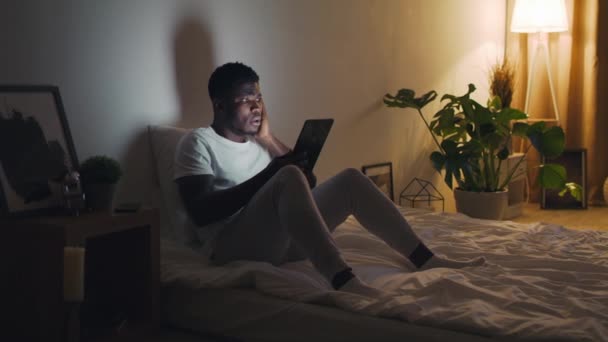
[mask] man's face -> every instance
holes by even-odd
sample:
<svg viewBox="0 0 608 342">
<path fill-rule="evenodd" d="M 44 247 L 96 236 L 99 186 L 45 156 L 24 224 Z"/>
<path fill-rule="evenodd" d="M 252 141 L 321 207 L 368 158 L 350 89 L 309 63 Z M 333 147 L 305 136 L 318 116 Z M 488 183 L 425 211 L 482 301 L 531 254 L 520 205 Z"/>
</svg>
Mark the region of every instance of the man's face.
<svg viewBox="0 0 608 342">
<path fill-rule="evenodd" d="M 250 82 L 241 84 L 235 87 L 233 93 L 224 102 L 224 113 L 226 116 L 227 128 L 233 133 L 240 136 L 253 135 L 257 134 L 260 128 L 262 121 L 262 113 L 264 105 L 258 82 Z"/>
</svg>

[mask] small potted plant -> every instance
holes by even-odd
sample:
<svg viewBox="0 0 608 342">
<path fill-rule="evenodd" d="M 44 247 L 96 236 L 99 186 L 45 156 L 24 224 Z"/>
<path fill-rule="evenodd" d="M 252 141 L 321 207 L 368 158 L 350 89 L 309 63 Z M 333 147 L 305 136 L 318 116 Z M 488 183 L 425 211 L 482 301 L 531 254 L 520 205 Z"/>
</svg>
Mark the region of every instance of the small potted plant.
<svg viewBox="0 0 608 342">
<path fill-rule="evenodd" d="M 507 167 L 505 160 L 509 157 L 512 137 L 516 136 L 529 140 L 531 144 L 524 152 L 524 158 L 532 146 L 549 159 L 558 157 L 564 149 L 565 137 L 561 127 L 548 127 L 543 121 L 530 124 L 523 122 L 528 116 L 519 110 L 503 106 L 500 96 L 493 96 L 485 107 L 469 97 L 475 89 L 474 84 L 469 84 L 467 93 L 461 96 L 446 94 L 440 99 L 447 102 L 433 117 L 429 123 L 422 112 L 422 108 L 437 98 L 435 90 L 418 97 L 412 89 L 401 89 L 394 95 L 386 94 L 383 101 L 388 107 L 411 108 L 417 111 L 431 134 L 438 149 L 429 155 L 434 168 L 439 172 L 443 172 L 445 183 L 452 189 L 456 185 L 454 191 L 457 210 L 470 216 L 491 219 L 501 219 L 508 200 L 507 185 L 518 168 L 507 170 L 506 177 L 500 178 L 500 170 Z M 540 164 L 539 180 L 542 187 L 553 189 L 561 189 L 560 195 L 568 193 L 580 200 L 582 191 L 580 185 L 566 182 L 566 172 L 564 167 L 557 164 Z"/>
<path fill-rule="evenodd" d="M 116 184 L 122 175 L 122 171 L 119 163 L 115 160 L 107 156 L 100 155 L 98 156 L 93 156 L 87 159 L 80 165 L 79 170 L 81 182 L 86 198 L 87 207 L 93 210 L 110 210 L 111 208 Z"/>
</svg>

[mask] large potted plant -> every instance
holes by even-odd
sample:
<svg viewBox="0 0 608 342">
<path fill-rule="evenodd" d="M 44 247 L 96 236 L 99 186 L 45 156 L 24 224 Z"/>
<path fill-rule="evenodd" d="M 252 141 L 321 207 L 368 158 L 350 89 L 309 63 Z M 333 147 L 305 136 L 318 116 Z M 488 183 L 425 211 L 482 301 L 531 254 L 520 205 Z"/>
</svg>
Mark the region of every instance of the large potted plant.
<svg viewBox="0 0 608 342">
<path fill-rule="evenodd" d="M 479 218 L 501 219 L 508 200 L 507 185 L 518 168 L 518 165 L 507 171 L 505 177 L 500 177 L 501 169 L 507 167 L 505 160 L 509 157 L 512 138 L 516 136 L 531 141 L 519 163 L 523 161 L 530 148 L 534 148 L 549 159 L 559 156 L 564 149 L 565 139 L 563 130 L 557 126 L 549 127 L 542 121 L 530 125 L 524 121 L 529 116 L 521 111 L 503 105 L 500 96 L 493 96 L 485 107 L 469 97 L 476 87 L 470 83 L 467 93 L 461 96 L 447 94 L 442 96 L 441 101 L 446 101 L 445 105 L 435 113 L 430 123 L 423 114 L 422 109 L 437 98 L 435 90 L 418 97 L 412 89 L 401 89 L 394 95 L 386 94 L 383 101 L 388 107 L 411 108 L 417 111 L 434 140 L 438 150 L 432 152 L 430 156 L 433 167 L 444 174 L 444 181 L 451 189 L 455 188 L 455 198 L 457 211 Z M 560 196 L 568 192 L 578 200 L 581 196 L 581 186 L 566 182 L 566 172 L 563 166 L 556 164 L 540 164 L 539 182 L 542 187 L 553 189 L 561 189 Z"/>
<path fill-rule="evenodd" d="M 111 208 L 116 184 L 122 175 L 122 171 L 119 162 L 109 157 L 100 155 L 98 156 L 93 156 L 84 161 L 79 167 L 79 171 L 83 189 L 86 199 L 87 207 L 93 210 L 110 210 Z"/>
</svg>

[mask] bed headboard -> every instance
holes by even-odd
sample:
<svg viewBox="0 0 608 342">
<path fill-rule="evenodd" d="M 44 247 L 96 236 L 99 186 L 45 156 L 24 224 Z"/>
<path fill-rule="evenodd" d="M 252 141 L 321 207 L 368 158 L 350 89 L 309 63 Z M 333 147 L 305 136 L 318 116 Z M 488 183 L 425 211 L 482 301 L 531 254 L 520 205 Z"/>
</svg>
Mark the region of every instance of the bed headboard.
<svg viewBox="0 0 608 342">
<path fill-rule="evenodd" d="M 189 218 L 183 206 L 173 179 L 174 154 L 178 143 L 182 136 L 188 133 L 191 130 L 171 126 L 151 125 L 147 127 L 150 147 L 155 168 L 154 176 L 155 182 L 160 188 L 161 237 L 172 239 L 189 246 L 195 245 L 198 240 L 195 234 L 194 225 Z"/>
</svg>

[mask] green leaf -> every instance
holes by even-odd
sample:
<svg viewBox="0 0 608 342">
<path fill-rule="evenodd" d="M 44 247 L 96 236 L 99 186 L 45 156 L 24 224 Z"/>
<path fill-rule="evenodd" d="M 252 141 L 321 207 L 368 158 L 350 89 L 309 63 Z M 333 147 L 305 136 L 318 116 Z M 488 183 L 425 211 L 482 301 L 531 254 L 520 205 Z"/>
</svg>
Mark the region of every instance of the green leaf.
<svg viewBox="0 0 608 342">
<path fill-rule="evenodd" d="M 447 115 L 448 116 L 454 117 L 454 109 L 449 107 L 448 108 L 444 108 L 438 111 L 433 117 L 434 118 L 439 118 L 443 117 Z"/>
<path fill-rule="evenodd" d="M 441 128 L 438 120 L 436 120 L 432 122 L 431 128 L 433 133 L 438 136 L 441 136 Z"/>
<path fill-rule="evenodd" d="M 450 94 L 444 94 L 441 99 L 442 102 L 448 98 L 449 102 L 446 106 L 446 107 L 450 107 L 460 105 L 462 108 L 464 102 L 468 100 L 469 100 L 470 94 L 476 90 L 474 84 L 469 84 L 467 93 L 465 95 L 458 97 L 455 96 Z"/>
<path fill-rule="evenodd" d="M 511 128 L 507 125 L 496 122 L 495 121 L 495 125 L 497 132 L 498 133 L 504 136 L 508 136 L 511 135 Z"/>
<path fill-rule="evenodd" d="M 468 97 L 471 93 L 475 91 L 476 89 L 475 85 L 471 83 L 471 84 L 468 85 L 468 91 L 466 95 L 464 95 Z"/>
<path fill-rule="evenodd" d="M 487 107 L 492 111 L 500 111 L 502 108 L 502 101 L 500 97 L 498 96 L 493 96 L 492 98 L 488 100 Z"/>
<path fill-rule="evenodd" d="M 482 138 L 482 140 L 487 146 L 489 148 L 492 150 L 496 150 L 497 149 L 504 143 L 505 139 L 505 137 L 499 134 L 495 133 L 491 133 L 486 135 Z"/>
<path fill-rule="evenodd" d="M 473 109 L 473 120 L 479 125 L 491 124 L 494 125 L 493 118 L 493 114 L 489 109 L 485 107 L 473 100 L 470 100 L 471 105 Z"/>
<path fill-rule="evenodd" d="M 448 94 L 444 94 L 441 98 L 441 100 L 442 102 L 447 99 L 450 100 L 450 103 L 455 102 L 456 102 L 458 98 L 456 96 Z"/>
<path fill-rule="evenodd" d="M 579 201 L 582 201 L 582 189 L 581 185 L 574 183 L 570 182 L 565 184 L 565 188 L 558 194 L 563 197 L 566 192 L 569 192 L 572 197 Z"/>
<path fill-rule="evenodd" d="M 431 153 L 430 158 L 435 169 L 436 170 L 440 172 L 444 166 L 445 164 L 445 159 L 444 155 L 437 151 L 433 151 L 435 152 Z"/>
<path fill-rule="evenodd" d="M 414 102 L 420 109 L 427 105 L 429 103 L 435 100 L 437 93 L 437 92 L 433 90 L 428 92 L 422 96 L 417 98 L 414 98 Z"/>
<path fill-rule="evenodd" d="M 530 127 L 527 123 L 519 122 L 515 122 L 512 129 L 512 134 L 516 136 L 525 137 L 527 136 L 528 128 Z"/>
<path fill-rule="evenodd" d="M 479 133 L 482 138 L 488 135 L 493 134 L 496 132 L 496 128 L 494 124 L 490 122 L 491 123 L 485 123 L 480 125 Z"/>
<path fill-rule="evenodd" d="M 471 101 L 467 99 L 462 99 L 460 103 L 461 106 L 465 117 L 473 121 L 473 122 L 477 122 L 475 112 L 473 105 Z"/>
<path fill-rule="evenodd" d="M 96 155 L 88 158 L 80 164 L 78 171 L 80 175 L 83 184 L 101 183 L 106 184 L 114 184 L 120 179 L 123 173 L 120 164 L 114 159 L 105 155 Z"/>
<path fill-rule="evenodd" d="M 560 165 L 554 164 L 545 164 L 540 166 L 539 179 L 540 185 L 545 188 L 552 189 L 560 189 L 564 187 L 566 183 L 566 171 L 564 167 Z"/>
<path fill-rule="evenodd" d="M 415 91 L 411 89 L 405 88 L 398 90 L 396 97 L 403 99 L 412 100 L 415 96 Z"/>
<path fill-rule="evenodd" d="M 446 171 L 445 175 L 444 180 L 446 184 L 451 190 L 453 187 L 453 176 L 451 170 L 446 168 Z"/>
<path fill-rule="evenodd" d="M 483 149 L 483 144 L 478 140 L 470 140 L 463 144 L 461 148 L 461 152 L 468 157 L 473 156 L 479 156 L 481 153 Z"/>
<path fill-rule="evenodd" d="M 442 129 L 442 132 L 441 132 L 444 138 L 445 139 L 449 139 L 451 135 L 453 135 L 459 133 L 459 129 L 456 127 L 452 126 L 448 126 L 448 127 Z M 452 140 L 454 140 L 453 138 Z"/>
<path fill-rule="evenodd" d="M 443 114 L 438 118 L 439 123 L 439 127 L 442 129 L 453 127 L 454 123 L 454 111 L 450 109 L 451 110 L 445 110 Z"/>
<path fill-rule="evenodd" d="M 562 154 L 564 148 L 565 142 L 565 136 L 563 131 L 561 127 L 553 126 L 555 127 L 550 127 L 547 131 L 543 132 L 542 137 L 542 146 L 539 151 L 547 158 L 555 158 Z"/>
<path fill-rule="evenodd" d="M 456 155 L 458 153 L 457 146 L 456 142 L 449 140 L 444 140 L 441 144 L 441 146 L 448 158 L 452 155 Z"/>
<path fill-rule="evenodd" d="M 545 129 L 545 123 L 541 121 L 542 122 L 537 122 L 528 127 L 527 134 L 528 137 L 531 143 L 534 147 L 537 150 L 542 153 L 542 138 L 543 132 Z"/>
<path fill-rule="evenodd" d="M 528 114 L 524 113 L 524 112 L 517 109 L 511 108 L 507 108 L 508 115 L 511 121 L 512 120 L 524 120 L 528 118 Z"/>
<path fill-rule="evenodd" d="M 466 131 L 469 136 L 474 137 L 476 136 L 476 132 L 475 127 L 472 123 L 467 123 L 466 127 Z"/>
<path fill-rule="evenodd" d="M 435 91 L 431 91 L 418 98 L 415 98 L 415 93 L 413 90 L 404 88 L 399 90 L 395 96 L 389 94 L 385 94 L 383 101 L 388 107 L 413 108 L 418 110 L 420 109 L 430 102 L 434 100 L 437 95 Z"/>
<path fill-rule="evenodd" d="M 523 112 L 516 109 L 510 108 L 503 108 L 496 116 L 496 120 L 502 123 L 506 124 L 511 121 L 514 120 L 520 120 L 527 119 L 528 115 Z"/>
</svg>

